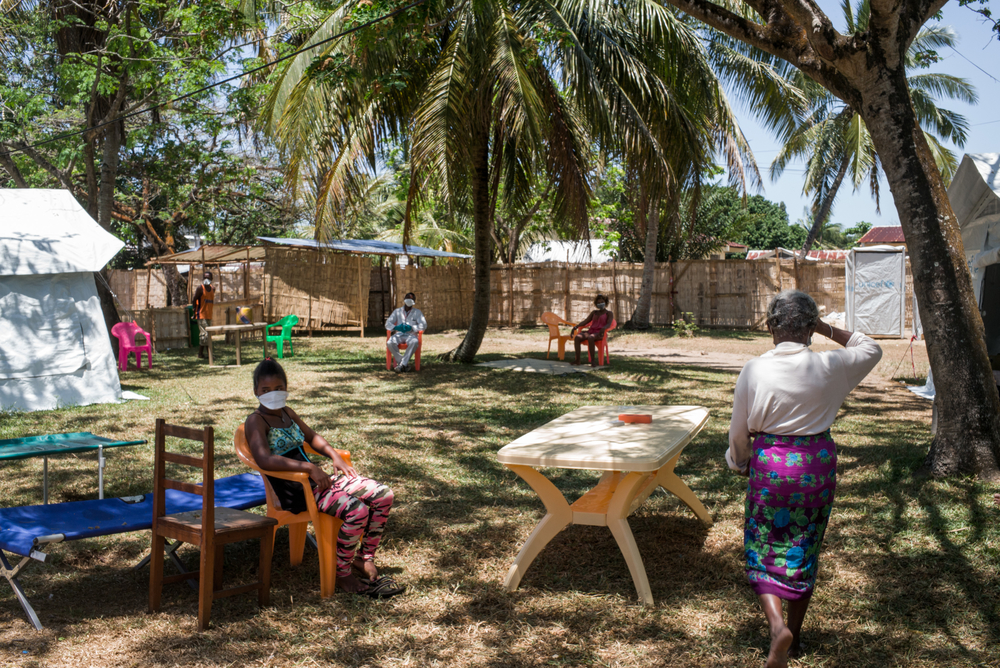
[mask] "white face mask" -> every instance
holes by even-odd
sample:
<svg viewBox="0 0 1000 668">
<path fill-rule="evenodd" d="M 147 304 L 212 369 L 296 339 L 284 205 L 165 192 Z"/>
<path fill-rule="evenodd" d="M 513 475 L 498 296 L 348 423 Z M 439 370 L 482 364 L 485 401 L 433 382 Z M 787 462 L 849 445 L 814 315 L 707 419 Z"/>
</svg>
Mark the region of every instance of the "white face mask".
<svg viewBox="0 0 1000 668">
<path fill-rule="evenodd" d="M 271 392 L 265 393 L 257 397 L 261 405 L 272 410 L 277 410 L 285 407 L 288 394 L 288 391 L 273 391 Z"/>
<path fill-rule="evenodd" d="M 415 302 L 415 300 L 411 299 L 404 299 L 404 305 L 410 307 L 414 306 Z"/>
<path fill-rule="evenodd" d="M 211 285 L 212 281 L 209 279 L 207 278 L 203 280 L 203 285 L 207 286 Z"/>
<path fill-rule="evenodd" d="M 596 306 L 599 310 L 603 310 L 606 308 L 606 304 L 602 303 L 597 303 Z"/>
</svg>

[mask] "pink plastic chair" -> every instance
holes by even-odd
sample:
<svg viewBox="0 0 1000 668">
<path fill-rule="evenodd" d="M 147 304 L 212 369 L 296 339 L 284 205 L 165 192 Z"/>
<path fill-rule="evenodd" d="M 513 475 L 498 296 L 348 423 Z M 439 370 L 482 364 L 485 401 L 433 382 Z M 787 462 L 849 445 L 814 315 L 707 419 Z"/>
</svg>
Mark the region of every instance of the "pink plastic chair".
<svg viewBox="0 0 1000 668">
<path fill-rule="evenodd" d="M 119 351 L 118 362 L 120 370 L 126 371 L 128 367 L 128 360 L 131 353 L 135 353 L 137 370 L 141 370 L 141 353 L 146 352 L 147 356 L 148 370 L 152 367 L 152 343 L 151 335 L 133 322 L 121 322 L 113 326 L 112 333 L 119 341 Z M 135 342 L 135 334 L 142 334 L 145 338 L 146 343 L 138 346 Z"/>
</svg>

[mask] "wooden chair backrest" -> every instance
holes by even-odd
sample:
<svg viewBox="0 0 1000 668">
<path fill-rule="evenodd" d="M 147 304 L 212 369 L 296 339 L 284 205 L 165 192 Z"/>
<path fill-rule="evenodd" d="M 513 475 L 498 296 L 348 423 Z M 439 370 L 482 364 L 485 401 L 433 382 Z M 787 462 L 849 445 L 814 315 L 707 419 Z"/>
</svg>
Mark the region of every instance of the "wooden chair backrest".
<svg viewBox="0 0 1000 668">
<path fill-rule="evenodd" d="M 159 518 L 166 516 L 165 493 L 168 488 L 202 496 L 202 527 L 214 527 L 214 429 L 210 426 L 200 430 L 176 425 L 166 424 L 164 419 L 158 418 L 155 424 L 153 527 L 155 533 Z M 201 485 L 166 478 L 165 464 L 168 462 L 202 469 L 202 481 Z M 202 442 L 202 456 L 198 457 L 180 453 L 165 451 L 165 440 L 167 436 Z"/>
</svg>

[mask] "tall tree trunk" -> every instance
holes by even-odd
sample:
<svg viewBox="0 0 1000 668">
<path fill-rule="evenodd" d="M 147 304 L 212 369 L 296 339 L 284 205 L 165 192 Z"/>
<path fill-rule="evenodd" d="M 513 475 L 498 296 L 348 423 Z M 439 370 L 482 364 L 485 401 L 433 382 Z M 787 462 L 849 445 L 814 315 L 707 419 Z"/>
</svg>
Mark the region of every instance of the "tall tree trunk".
<svg viewBox="0 0 1000 668">
<path fill-rule="evenodd" d="M 491 210 L 489 148 L 489 131 L 480 134 L 473 152 L 473 166 L 471 182 L 472 190 L 474 234 L 474 297 L 471 321 L 465 337 L 458 347 L 443 356 L 445 360 L 471 363 L 480 347 L 489 323 L 490 305 L 491 273 L 490 269 L 493 253 L 491 232 L 493 225 L 490 214 Z"/>
<path fill-rule="evenodd" d="M 917 300 L 938 396 L 938 428 L 925 462 L 932 475 L 977 474 L 988 479 L 1000 478 L 1000 402 L 987 353 L 984 328 L 975 299 L 958 224 L 929 147 L 912 110 L 905 77 L 901 66 L 891 71 L 887 66 L 863 93 L 862 114 L 882 162 L 908 246 Z M 883 54 L 873 56 L 885 63 Z"/>
<path fill-rule="evenodd" d="M 640 221 L 645 221 L 645 246 L 642 277 L 639 296 L 634 310 L 629 321 L 631 327 L 637 329 L 648 329 L 650 325 L 650 316 L 653 286 L 655 275 L 656 247 L 659 234 L 659 196 L 649 197 L 647 188 L 640 184 L 640 205 L 639 209 Z"/>
<path fill-rule="evenodd" d="M 122 142 L 120 121 L 107 125 L 100 175 L 97 222 L 110 233 L 116 180 Z M 106 266 L 100 273 L 100 278 L 95 276 L 103 314 L 110 338 L 112 328 L 121 321 L 112 293 L 106 284 L 108 270 Z M 112 348 L 117 350 L 116 341 L 112 337 Z"/>
<path fill-rule="evenodd" d="M 801 249 L 801 257 L 805 258 L 818 236 L 830 213 L 835 197 L 841 186 L 850 162 L 850 155 L 845 153 L 840 165 L 836 176 L 819 207 L 814 212 L 813 224 Z"/>
</svg>

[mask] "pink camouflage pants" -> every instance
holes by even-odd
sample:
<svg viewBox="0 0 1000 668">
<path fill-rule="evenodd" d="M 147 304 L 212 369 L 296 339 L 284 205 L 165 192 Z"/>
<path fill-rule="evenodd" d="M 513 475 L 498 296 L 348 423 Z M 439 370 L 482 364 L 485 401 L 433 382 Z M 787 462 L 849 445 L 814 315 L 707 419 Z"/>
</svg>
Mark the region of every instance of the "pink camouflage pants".
<svg viewBox="0 0 1000 668">
<path fill-rule="evenodd" d="M 350 575 L 352 563 L 356 555 L 367 561 L 372 561 L 381 539 L 384 527 L 394 500 L 393 490 L 374 480 L 359 476 L 349 478 L 345 475 L 339 475 L 333 478 L 331 488 L 321 491 L 313 490 L 318 509 L 344 521 L 337 538 L 336 563 L 337 578 Z"/>
</svg>

